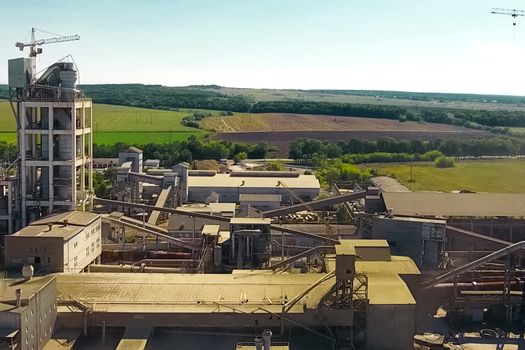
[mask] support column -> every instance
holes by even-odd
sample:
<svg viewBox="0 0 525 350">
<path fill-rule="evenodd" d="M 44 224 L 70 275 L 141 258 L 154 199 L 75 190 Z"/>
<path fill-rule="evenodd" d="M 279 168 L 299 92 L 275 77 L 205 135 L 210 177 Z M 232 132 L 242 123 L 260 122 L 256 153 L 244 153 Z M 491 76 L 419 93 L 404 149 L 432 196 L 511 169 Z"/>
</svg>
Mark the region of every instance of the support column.
<svg viewBox="0 0 525 350">
<path fill-rule="evenodd" d="M 52 104 L 50 102 L 48 105 L 49 112 L 48 113 L 48 160 L 49 172 L 48 170 L 49 178 L 49 214 L 53 213 L 54 207 L 54 180 L 53 182 L 54 174 L 53 164 L 54 160 L 53 135 L 54 128 L 53 121 L 54 116 Z"/>
<path fill-rule="evenodd" d="M 19 120 L 20 128 L 18 132 L 19 140 L 19 145 L 21 160 L 19 173 L 21 184 L 21 228 L 25 227 L 27 224 L 27 210 L 26 206 L 27 196 L 27 174 L 26 155 L 25 132 L 25 127 L 26 125 L 25 120 L 26 116 L 25 111 L 25 103 L 19 103 Z"/>
</svg>

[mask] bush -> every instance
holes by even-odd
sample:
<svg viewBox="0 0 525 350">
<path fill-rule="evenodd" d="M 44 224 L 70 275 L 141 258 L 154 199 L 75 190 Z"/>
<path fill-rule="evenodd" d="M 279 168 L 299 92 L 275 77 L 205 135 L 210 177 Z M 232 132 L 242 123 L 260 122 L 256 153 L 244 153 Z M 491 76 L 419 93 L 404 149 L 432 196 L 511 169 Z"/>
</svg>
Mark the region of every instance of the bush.
<svg viewBox="0 0 525 350">
<path fill-rule="evenodd" d="M 436 167 L 441 168 L 448 168 L 453 167 L 455 166 L 455 162 L 454 158 L 450 157 L 440 156 L 435 159 L 435 163 Z"/>
<path fill-rule="evenodd" d="M 233 157 L 235 163 L 237 164 L 242 162 L 243 160 L 247 159 L 247 153 L 245 152 L 241 152 L 237 154 Z"/>
</svg>

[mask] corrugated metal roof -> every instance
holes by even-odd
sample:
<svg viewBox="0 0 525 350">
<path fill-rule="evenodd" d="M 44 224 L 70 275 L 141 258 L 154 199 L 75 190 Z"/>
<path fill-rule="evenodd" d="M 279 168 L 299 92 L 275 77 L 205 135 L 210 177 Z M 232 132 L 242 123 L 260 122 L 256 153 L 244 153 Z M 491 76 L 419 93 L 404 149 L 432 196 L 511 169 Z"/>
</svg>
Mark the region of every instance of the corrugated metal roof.
<svg viewBox="0 0 525 350">
<path fill-rule="evenodd" d="M 320 183 L 314 175 L 301 175 L 298 177 L 287 178 L 281 177 L 254 177 L 230 176 L 230 174 L 216 174 L 213 176 L 189 176 L 187 181 L 189 188 L 194 187 L 203 187 L 218 188 L 223 187 L 262 188 L 260 187 L 269 188 L 267 187 L 282 189 L 279 182 L 284 182 L 288 188 L 307 188 L 320 189 Z"/>
<path fill-rule="evenodd" d="M 409 189 L 400 183 L 395 179 L 387 176 L 376 176 L 378 177 L 373 177 L 371 180 L 372 184 L 373 184 L 378 187 L 384 192 L 411 192 Z"/>
<path fill-rule="evenodd" d="M 406 216 L 451 217 L 509 217 L 520 218 L 525 217 L 525 194 L 505 194 L 483 193 L 448 193 L 426 192 L 418 192 L 400 193 L 386 192 L 382 194 L 386 209 L 391 211 L 393 215 Z"/>
</svg>

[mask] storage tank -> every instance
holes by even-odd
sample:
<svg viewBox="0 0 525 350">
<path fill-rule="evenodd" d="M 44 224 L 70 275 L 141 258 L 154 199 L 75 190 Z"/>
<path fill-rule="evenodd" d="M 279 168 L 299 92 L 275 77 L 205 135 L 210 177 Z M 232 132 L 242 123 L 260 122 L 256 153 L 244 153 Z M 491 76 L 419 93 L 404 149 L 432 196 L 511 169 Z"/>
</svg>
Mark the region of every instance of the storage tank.
<svg viewBox="0 0 525 350">
<path fill-rule="evenodd" d="M 74 67 L 73 63 L 67 62 L 63 64 L 63 68 L 61 69 L 59 74 L 61 85 L 64 88 L 74 89 L 76 86 L 77 76 L 77 72 Z"/>
</svg>

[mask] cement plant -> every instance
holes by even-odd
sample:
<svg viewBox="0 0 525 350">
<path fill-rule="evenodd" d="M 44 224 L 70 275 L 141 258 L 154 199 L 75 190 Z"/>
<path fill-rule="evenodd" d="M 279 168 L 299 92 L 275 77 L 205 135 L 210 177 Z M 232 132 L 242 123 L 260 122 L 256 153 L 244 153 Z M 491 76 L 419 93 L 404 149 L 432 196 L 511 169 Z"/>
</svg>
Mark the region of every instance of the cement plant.
<svg viewBox="0 0 525 350">
<path fill-rule="evenodd" d="M 335 182 L 325 190 L 315 174 L 291 163 L 284 170 L 250 169 L 249 163 L 263 164 L 265 160 L 238 162 L 223 158 L 221 170 L 194 169 L 188 161 L 164 168 L 158 159 L 146 159 L 143 149 L 131 146 L 112 158 L 94 158 L 94 111 L 91 98 L 77 86 L 78 66 L 67 57 L 47 67 L 36 67 L 44 45 L 57 42 L 66 47 L 77 35 L 36 40 L 34 29 L 30 42 L 15 44 L 29 56 L 9 59 L 9 100 L 17 130 L 17 157 L 0 172 L 0 230 L 3 262 L 0 283 L 0 349 L 235 349 L 239 350 L 372 349 L 524 349 L 525 308 L 525 194 L 412 191 L 389 176 L 373 176 L 369 182 Z M 117 175 L 106 197 L 95 196 L 94 175 L 110 169 Z"/>
</svg>

